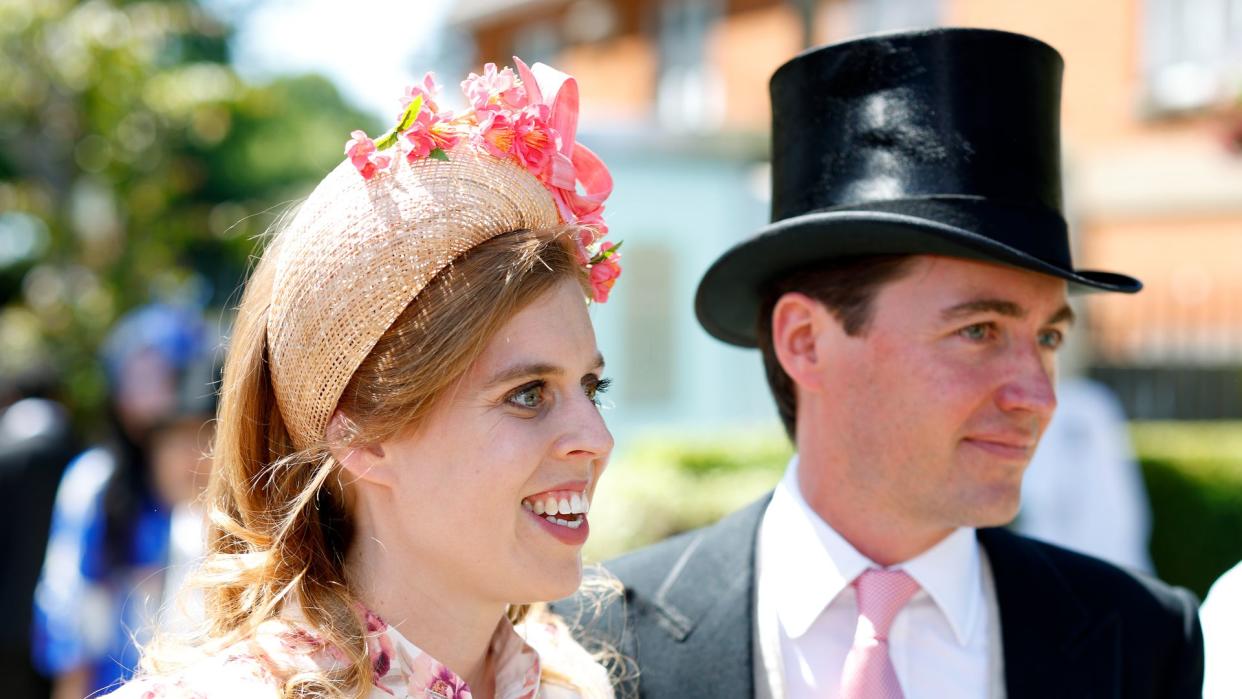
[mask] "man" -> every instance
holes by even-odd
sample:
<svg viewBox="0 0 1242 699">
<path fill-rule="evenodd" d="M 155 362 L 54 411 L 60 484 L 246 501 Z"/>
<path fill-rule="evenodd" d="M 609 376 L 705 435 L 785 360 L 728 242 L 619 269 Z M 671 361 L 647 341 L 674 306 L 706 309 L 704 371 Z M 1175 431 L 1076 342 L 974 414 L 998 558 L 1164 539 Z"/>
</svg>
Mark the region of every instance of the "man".
<svg viewBox="0 0 1242 699">
<path fill-rule="evenodd" d="M 773 224 L 719 258 L 703 277 L 696 299 L 697 317 L 710 334 L 733 345 L 759 346 L 779 410 L 798 452 L 774 494 L 718 523 L 609 563 L 626 593 L 604 621 L 621 634 L 616 648 L 638 665 L 637 689 L 642 697 L 1184 697 L 1198 696 L 1202 679 L 1202 643 L 1193 596 L 1155 581 L 1000 529 L 1017 514 L 1022 474 L 1054 409 L 1055 353 L 1073 320 L 1066 293 L 1093 290 L 1135 293 L 1140 282 L 1119 274 L 1073 270 L 1061 207 L 1058 122 L 1061 59 L 1054 49 L 1026 36 L 985 30 L 946 29 L 866 38 L 804 52 L 777 70 L 773 80 Z"/>
</svg>

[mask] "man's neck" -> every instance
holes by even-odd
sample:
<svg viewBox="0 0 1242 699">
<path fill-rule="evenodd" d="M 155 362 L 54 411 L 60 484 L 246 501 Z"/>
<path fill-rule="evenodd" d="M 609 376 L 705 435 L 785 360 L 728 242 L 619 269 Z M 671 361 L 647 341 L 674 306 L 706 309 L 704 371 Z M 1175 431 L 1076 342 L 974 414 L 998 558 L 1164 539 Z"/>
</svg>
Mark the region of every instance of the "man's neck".
<svg viewBox="0 0 1242 699">
<path fill-rule="evenodd" d="M 816 463 L 814 457 L 800 454 L 796 486 L 809 507 L 848 543 L 864 556 L 878 565 L 888 567 L 904 563 L 931 549 L 953 533 L 954 528 L 930 526 L 916 522 L 909 514 L 867 494 L 857 493 L 840 482 L 829 478 L 826 465 Z"/>
</svg>

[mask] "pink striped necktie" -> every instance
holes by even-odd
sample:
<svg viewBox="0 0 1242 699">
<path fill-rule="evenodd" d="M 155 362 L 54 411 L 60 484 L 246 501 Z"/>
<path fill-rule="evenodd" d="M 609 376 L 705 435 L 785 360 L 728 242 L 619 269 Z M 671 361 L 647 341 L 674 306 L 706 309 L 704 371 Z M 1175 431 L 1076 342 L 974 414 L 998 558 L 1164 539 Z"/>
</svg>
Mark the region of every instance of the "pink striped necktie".
<svg viewBox="0 0 1242 699">
<path fill-rule="evenodd" d="M 903 694 L 890 659 L 888 637 L 894 618 L 919 588 L 918 583 L 902 570 L 887 571 L 871 568 L 862 573 L 853 583 L 857 593 L 859 617 L 853 646 L 846 659 L 843 671 L 840 695 L 841 699 L 903 699 Z"/>
</svg>

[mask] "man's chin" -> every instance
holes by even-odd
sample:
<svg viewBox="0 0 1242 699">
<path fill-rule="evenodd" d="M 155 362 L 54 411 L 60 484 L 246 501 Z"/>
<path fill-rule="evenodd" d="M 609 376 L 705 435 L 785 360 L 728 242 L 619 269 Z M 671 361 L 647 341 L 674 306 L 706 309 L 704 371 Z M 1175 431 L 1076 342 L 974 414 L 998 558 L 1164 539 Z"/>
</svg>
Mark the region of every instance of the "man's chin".
<svg viewBox="0 0 1242 699">
<path fill-rule="evenodd" d="M 1012 493 L 1007 492 L 992 498 L 972 512 L 967 525 L 976 528 L 999 527 L 1009 525 L 1017 518 L 1020 508 L 1020 490 L 1014 488 Z"/>
</svg>

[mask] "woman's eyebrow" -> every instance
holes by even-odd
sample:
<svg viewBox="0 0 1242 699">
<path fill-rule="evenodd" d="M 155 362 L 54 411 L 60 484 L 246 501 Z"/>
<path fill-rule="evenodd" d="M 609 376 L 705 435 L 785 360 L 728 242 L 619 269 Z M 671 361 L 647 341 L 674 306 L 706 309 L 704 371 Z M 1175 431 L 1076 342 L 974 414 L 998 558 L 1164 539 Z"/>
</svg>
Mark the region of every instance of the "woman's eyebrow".
<svg viewBox="0 0 1242 699">
<path fill-rule="evenodd" d="M 484 385 L 489 388 L 499 384 L 506 383 L 517 379 L 535 376 L 558 376 L 564 374 L 564 370 L 558 366 L 546 363 L 536 362 L 532 363 L 522 363 L 510 366 L 497 372 Z"/>
<path fill-rule="evenodd" d="M 501 370 L 492 376 L 485 384 L 486 389 L 500 384 L 507 383 L 522 378 L 541 376 L 561 376 L 566 373 L 565 369 L 557 365 L 544 362 L 522 362 Z M 604 359 L 602 354 L 597 354 L 593 369 L 598 370 L 604 368 Z"/>
</svg>

